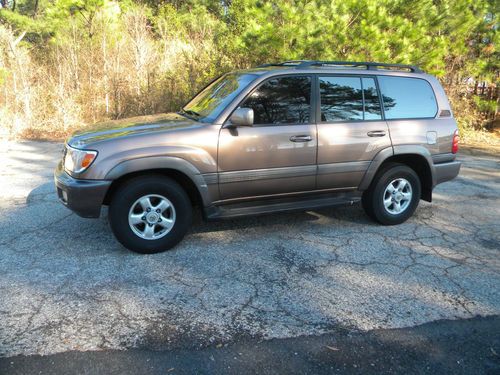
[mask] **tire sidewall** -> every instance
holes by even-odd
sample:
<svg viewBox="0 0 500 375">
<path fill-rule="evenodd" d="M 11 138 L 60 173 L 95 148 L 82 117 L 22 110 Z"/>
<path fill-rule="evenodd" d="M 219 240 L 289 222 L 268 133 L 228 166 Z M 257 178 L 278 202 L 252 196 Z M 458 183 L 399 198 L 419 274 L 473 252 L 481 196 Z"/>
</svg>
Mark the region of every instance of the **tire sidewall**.
<svg viewBox="0 0 500 375">
<path fill-rule="evenodd" d="M 420 181 L 417 174 L 410 168 L 406 166 L 401 165 L 399 166 L 395 166 L 383 172 L 378 179 L 374 188 L 372 196 L 372 204 L 373 212 L 379 222 L 386 225 L 394 225 L 402 223 L 412 216 L 418 206 L 421 194 L 421 188 Z M 412 191 L 412 198 L 408 207 L 402 213 L 394 215 L 386 211 L 383 201 L 385 190 L 390 182 L 398 178 L 404 178 L 410 183 Z"/>
<path fill-rule="evenodd" d="M 184 236 L 191 224 L 192 218 L 192 209 L 190 201 L 183 189 L 173 180 L 163 177 L 145 177 L 139 179 L 133 180 L 117 191 L 112 200 L 109 211 L 109 219 L 112 230 L 119 242 L 127 248 L 135 252 L 151 254 L 167 250 L 175 246 Z M 174 207 L 176 214 L 176 219 L 173 228 L 165 236 L 155 240 L 149 240 L 143 239 L 136 235 L 130 227 L 128 220 L 129 212 L 132 206 L 139 198 L 149 194 L 155 194 L 163 196 L 169 200 Z"/>
</svg>

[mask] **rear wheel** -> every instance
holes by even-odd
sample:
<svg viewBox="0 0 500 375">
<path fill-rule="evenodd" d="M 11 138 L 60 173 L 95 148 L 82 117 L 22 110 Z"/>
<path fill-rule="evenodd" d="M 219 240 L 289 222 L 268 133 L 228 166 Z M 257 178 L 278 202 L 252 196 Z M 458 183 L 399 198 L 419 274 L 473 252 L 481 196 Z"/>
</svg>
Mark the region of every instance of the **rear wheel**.
<svg viewBox="0 0 500 375">
<path fill-rule="evenodd" d="M 109 210 L 109 219 L 112 230 L 119 242 L 127 248 L 135 252 L 151 254 L 168 250 L 180 242 L 191 225 L 192 215 L 192 208 L 189 198 L 184 190 L 172 179 L 161 176 L 148 176 L 146 177 L 138 177 L 130 180 L 116 191 L 112 199 Z"/>
<path fill-rule="evenodd" d="M 421 186 L 419 178 L 413 169 L 403 164 L 392 163 L 383 167 L 381 171 L 377 173 L 369 189 L 363 194 L 362 201 L 362 205 L 366 213 L 373 219 L 384 225 L 394 225 L 402 223 L 412 216 L 418 205 L 421 193 Z"/>
</svg>

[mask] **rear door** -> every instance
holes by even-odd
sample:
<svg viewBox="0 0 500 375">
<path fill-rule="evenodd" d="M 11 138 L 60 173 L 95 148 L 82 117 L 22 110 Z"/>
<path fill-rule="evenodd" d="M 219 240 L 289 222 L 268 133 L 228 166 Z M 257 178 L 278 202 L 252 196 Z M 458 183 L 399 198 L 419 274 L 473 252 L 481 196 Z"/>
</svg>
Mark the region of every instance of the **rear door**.
<svg viewBox="0 0 500 375">
<path fill-rule="evenodd" d="M 316 167 L 317 137 L 312 104 L 312 75 L 288 75 L 269 78 L 256 87 L 238 106 L 252 108 L 254 112 L 254 125 L 234 128 L 222 128 L 219 137 L 218 163 L 219 167 L 219 186 L 221 198 L 226 199 L 253 197 L 308 191 L 315 189 Z"/>
<path fill-rule="evenodd" d="M 428 81 L 420 78 L 412 77 L 388 76 L 379 76 L 378 80 L 383 97 L 385 114 L 394 146 L 409 144 L 425 146 L 431 154 L 443 153 L 450 153 L 453 135 L 456 128 L 455 123 L 448 118 L 435 119 L 438 112 L 438 107 L 436 98 L 432 87 Z M 439 149 L 440 144 L 445 146 L 444 150 Z"/>
<path fill-rule="evenodd" d="M 318 152 L 318 166 L 317 189 L 357 189 L 371 161 L 380 150 L 391 146 L 388 128 L 383 116 L 379 92 L 375 77 L 369 76 L 328 75 L 317 75 L 319 94 L 319 101 L 317 106 Z"/>
</svg>

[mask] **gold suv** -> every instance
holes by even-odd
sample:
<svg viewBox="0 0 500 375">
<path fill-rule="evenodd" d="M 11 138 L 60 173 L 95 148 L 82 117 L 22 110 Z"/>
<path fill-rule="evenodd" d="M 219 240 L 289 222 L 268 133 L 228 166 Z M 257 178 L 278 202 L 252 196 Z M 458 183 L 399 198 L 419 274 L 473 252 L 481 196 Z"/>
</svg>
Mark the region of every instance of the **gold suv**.
<svg viewBox="0 0 500 375">
<path fill-rule="evenodd" d="M 59 200 L 82 217 L 99 217 L 102 205 L 109 205 L 109 220 L 116 238 L 126 247 L 136 252 L 153 253 L 170 249 L 182 239 L 191 224 L 193 205 L 199 205 L 206 219 L 228 218 L 282 211 L 311 209 L 361 201 L 366 213 L 381 224 L 390 225 L 402 223 L 414 213 L 421 198 L 431 202 L 433 187 L 458 175 L 461 164 L 455 160 L 458 145 L 458 130 L 447 98 L 437 79 L 414 66 L 363 62 L 288 61 L 229 73 L 217 78 L 202 90 L 178 112 L 157 116 L 154 122 L 134 118 L 127 124 L 108 124 L 73 136 L 65 144 L 62 160 L 54 173 Z"/>
</svg>

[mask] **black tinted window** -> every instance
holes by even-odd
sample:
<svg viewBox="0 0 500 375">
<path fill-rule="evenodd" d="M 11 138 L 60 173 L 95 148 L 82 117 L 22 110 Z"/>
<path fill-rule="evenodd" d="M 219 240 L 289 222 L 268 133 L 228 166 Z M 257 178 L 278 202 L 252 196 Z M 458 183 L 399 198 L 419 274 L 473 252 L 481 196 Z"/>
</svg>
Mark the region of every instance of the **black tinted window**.
<svg viewBox="0 0 500 375">
<path fill-rule="evenodd" d="M 437 112 L 437 106 L 434 93 L 429 83 L 422 79 L 400 77 L 380 76 L 378 78 L 383 98 L 385 114 L 387 119 L 425 118 L 434 117 Z"/>
<path fill-rule="evenodd" d="M 254 109 L 254 124 L 296 124 L 309 122 L 310 112 L 311 84 L 311 79 L 308 77 L 287 77 L 273 78 L 267 81 L 263 84 L 246 99 L 240 106 Z"/>
<path fill-rule="evenodd" d="M 382 118 L 380 103 L 374 79 L 372 78 L 348 77 L 320 77 L 321 120 L 326 122 L 356 120 L 374 120 Z"/>
<path fill-rule="evenodd" d="M 374 78 L 362 78 L 363 93 L 364 101 L 364 120 L 377 120 L 382 119 L 381 107 L 379 98 Z"/>
<path fill-rule="evenodd" d="M 361 79 L 356 77 L 320 77 L 321 120 L 323 121 L 358 120 L 363 120 L 363 106 L 361 86 Z"/>
</svg>

